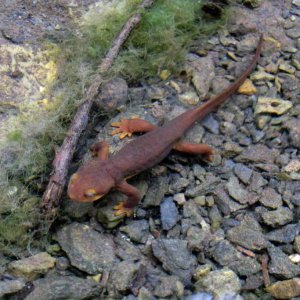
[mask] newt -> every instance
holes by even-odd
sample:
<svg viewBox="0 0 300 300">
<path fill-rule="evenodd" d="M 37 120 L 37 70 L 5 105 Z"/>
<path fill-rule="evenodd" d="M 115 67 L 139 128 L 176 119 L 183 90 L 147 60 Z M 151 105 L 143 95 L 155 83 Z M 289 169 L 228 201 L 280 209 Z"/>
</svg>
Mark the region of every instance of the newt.
<svg viewBox="0 0 300 300">
<path fill-rule="evenodd" d="M 116 216 L 121 215 L 131 216 L 133 212 L 133 208 L 140 202 L 141 196 L 138 189 L 128 183 L 127 179 L 147 169 L 152 167 L 163 160 L 169 153 L 172 150 L 193 154 L 200 154 L 209 157 L 213 154 L 213 149 L 205 144 L 188 143 L 180 139 L 184 134 L 195 122 L 200 120 L 219 106 L 230 96 L 237 90 L 254 68 L 260 56 L 263 38 L 261 34 L 254 57 L 244 72 L 220 94 L 207 101 L 201 105 L 188 110 L 170 121 L 159 127 L 139 118 L 122 120 L 111 125 L 118 128 L 111 133 L 116 134 L 120 133 L 120 138 L 130 136 L 134 133 L 139 132 L 146 133 L 129 142 L 114 155 L 109 156 L 109 146 L 104 140 L 93 145 L 91 150 L 93 151 L 95 157 L 84 164 L 71 176 L 68 187 L 68 195 L 72 200 L 84 202 L 96 201 L 105 195 L 113 188 L 126 195 L 127 198 L 114 207 Z"/>
</svg>

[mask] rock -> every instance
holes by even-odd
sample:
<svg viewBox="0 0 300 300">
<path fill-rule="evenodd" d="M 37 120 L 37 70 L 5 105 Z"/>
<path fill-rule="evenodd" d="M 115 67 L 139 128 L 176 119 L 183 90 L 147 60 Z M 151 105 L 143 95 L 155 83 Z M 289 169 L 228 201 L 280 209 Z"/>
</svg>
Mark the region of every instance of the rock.
<svg viewBox="0 0 300 300">
<path fill-rule="evenodd" d="M 294 67 L 289 64 L 285 62 L 285 63 L 280 64 L 279 66 L 279 70 L 290 74 L 294 74 L 296 70 L 295 67 Z"/>
<path fill-rule="evenodd" d="M 214 295 L 218 299 L 226 299 L 226 297 L 233 296 L 239 293 L 241 289 L 241 284 L 237 275 L 231 270 L 227 268 L 223 268 L 223 269 L 210 272 L 209 274 L 199 279 L 195 284 L 195 291 L 203 291 L 208 292 Z"/>
<path fill-rule="evenodd" d="M 176 299 L 182 299 L 183 297 L 184 286 L 183 285 L 177 276 L 160 276 L 159 278 L 159 282 L 155 288 L 153 292 L 153 294 L 161 299 L 166 299 L 166 297 L 176 296 Z"/>
<path fill-rule="evenodd" d="M 279 154 L 277 150 L 270 149 L 266 146 L 262 144 L 258 144 L 254 145 L 251 145 L 238 156 L 235 159 L 236 161 L 241 162 L 245 162 L 264 163 L 273 163 L 275 159 L 278 155 Z"/>
<path fill-rule="evenodd" d="M 204 118 L 201 123 L 208 131 L 214 134 L 219 134 L 219 124 L 217 120 L 211 115 L 213 114 L 210 114 Z"/>
<path fill-rule="evenodd" d="M 280 248 L 272 246 L 268 248 L 269 255 L 271 260 L 269 264 L 269 273 L 284 279 L 289 279 L 299 275 L 300 273 L 300 266 L 298 265 L 293 264 L 289 259 L 289 257 L 280 250 Z"/>
<path fill-rule="evenodd" d="M 256 93 L 257 91 L 256 87 L 254 85 L 251 80 L 247 79 L 246 79 L 244 83 L 239 87 L 238 92 L 239 93 L 241 94 L 250 96 Z"/>
<path fill-rule="evenodd" d="M 262 71 L 260 71 L 253 73 L 250 77 L 250 79 L 253 81 L 271 81 L 275 79 L 275 76 L 266 72 Z"/>
<path fill-rule="evenodd" d="M 142 255 L 140 250 L 137 246 L 127 239 L 126 238 L 125 239 L 123 234 L 119 233 L 114 239 L 114 243 L 115 242 L 117 246 L 115 250 L 116 252 L 115 251 L 116 256 L 117 256 L 123 260 L 137 261 L 141 259 Z"/>
<path fill-rule="evenodd" d="M 57 234 L 57 240 L 62 248 L 67 254 L 70 260 L 71 264 L 81 270 L 90 274 L 95 274 L 102 273 L 103 269 L 110 267 L 117 262 L 115 255 L 115 246 L 112 238 L 108 235 L 102 234 L 96 231 L 87 225 L 77 223 L 73 223 L 62 228 Z"/>
<path fill-rule="evenodd" d="M 131 285 L 135 275 L 139 268 L 139 264 L 132 262 L 125 261 L 121 262 L 116 266 L 112 269 L 110 277 L 110 284 L 120 292 L 124 292 L 129 289 Z"/>
<path fill-rule="evenodd" d="M 132 241 L 140 243 L 146 243 L 149 233 L 149 223 L 145 220 L 130 220 L 126 226 L 124 226 L 120 227 L 120 231 L 125 232 L 129 237 Z"/>
<path fill-rule="evenodd" d="M 300 236 L 299 235 L 295 237 L 294 244 L 294 248 L 297 253 L 300 253 Z"/>
<path fill-rule="evenodd" d="M 172 198 L 168 197 L 161 203 L 160 208 L 161 221 L 163 230 L 169 230 L 176 225 L 179 216 L 178 211 L 178 210 L 175 204 L 172 200 Z"/>
<path fill-rule="evenodd" d="M 0 295 L 1 299 L 7 299 L 2 297 L 9 294 L 15 293 L 19 291 L 25 287 L 25 281 L 24 281 L 20 279 L 14 279 L 10 280 L 1 280 L 0 283 Z"/>
<path fill-rule="evenodd" d="M 260 199 L 258 200 L 265 206 L 271 208 L 277 208 L 281 206 L 283 204 L 281 195 L 279 194 L 273 189 L 269 187 L 268 187 L 264 189 L 261 195 L 262 195 Z"/>
<path fill-rule="evenodd" d="M 265 235 L 269 240 L 281 243 L 287 243 L 285 244 L 292 243 L 296 237 L 300 232 L 300 224 L 289 224 L 279 229 L 275 230 L 269 232 Z"/>
<path fill-rule="evenodd" d="M 292 160 L 285 166 L 283 170 L 286 172 L 291 173 L 296 172 L 300 172 L 300 161 L 296 159 Z"/>
<path fill-rule="evenodd" d="M 87 299 L 95 298 L 99 297 L 101 289 L 100 285 L 93 280 L 80 278 L 73 276 L 57 276 L 53 277 L 48 277 L 34 281 L 34 290 L 23 300 L 34 300 L 41 299 L 45 300 L 64 299 L 80 300 Z"/>
<path fill-rule="evenodd" d="M 274 98 L 260 97 L 259 96 L 255 109 L 255 114 L 267 113 L 279 115 L 285 114 L 287 111 L 291 109 L 293 105 L 291 101 L 283 100 Z"/>
<path fill-rule="evenodd" d="M 199 103 L 199 98 L 196 92 L 192 90 L 190 91 L 188 91 L 182 94 L 178 95 L 178 98 L 182 103 L 190 105 L 195 105 Z"/>
<path fill-rule="evenodd" d="M 42 252 L 27 258 L 15 261 L 14 261 L 8 265 L 7 271 L 12 274 L 16 276 L 21 277 L 27 280 L 28 281 L 34 280 L 35 279 L 41 275 L 47 273 L 49 269 L 53 268 L 55 264 L 56 260 L 56 259 L 51 256 L 46 252 Z"/>
<path fill-rule="evenodd" d="M 293 279 L 275 282 L 275 283 L 271 285 L 266 288 L 267 292 L 271 294 L 275 299 L 290 299 L 294 297 L 300 296 L 300 278 L 293 278 Z"/>
<path fill-rule="evenodd" d="M 300 119 L 293 118 L 289 120 L 284 124 L 284 127 L 288 129 L 289 133 L 289 138 L 292 146 L 297 147 L 295 148 L 300 148 Z"/>
<path fill-rule="evenodd" d="M 226 235 L 229 240 L 234 243 L 251 250 L 260 250 L 268 247 L 269 243 L 262 233 L 259 231 L 254 230 L 244 225 L 240 225 L 228 230 Z"/>
<path fill-rule="evenodd" d="M 171 73 L 169 70 L 165 69 L 166 70 L 162 70 L 159 75 L 162 80 L 166 80 L 170 77 Z"/>
<path fill-rule="evenodd" d="M 186 201 L 186 199 L 184 193 L 177 193 L 179 194 L 175 194 L 173 198 L 174 198 L 174 201 L 177 202 L 178 205 L 182 206 Z"/>
<path fill-rule="evenodd" d="M 279 208 L 273 211 L 269 211 L 263 212 L 261 216 L 262 216 L 263 222 L 272 227 L 276 227 L 284 225 L 292 221 L 294 216 L 292 211 L 289 208 L 285 207 L 279 207 Z"/>
<path fill-rule="evenodd" d="M 127 82 L 123 79 L 117 77 L 103 84 L 101 91 L 98 97 L 95 98 L 95 104 L 100 108 L 110 111 L 110 110 L 114 110 L 125 104 L 127 100 L 128 91 L 128 87 Z"/>
<path fill-rule="evenodd" d="M 237 177 L 245 184 L 248 184 L 252 175 L 252 169 L 248 168 L 246 165 L 240 164 L 239 163 L 234 166 L 234 172 Z"/>
<path fill-rule="evenodd" d="M 215 76 L 215 71 L 214 63 L 211 57 L 209 56 L 203 57 L 199 57 L 195 55 L 191 54 L 189 54 L 185 68 L 187 74 L 191 76 L 192 80 L 192 82 L 197 91 L 197 93 L 200 98 L 200 99 L 204 99 L 206 96 L 209 90 L 211 83 Z"/>
<path fill-rule="evenodd" d="M 291 262 L 295 264 L 299 264 L 300 262 L 300 255 L 298 254 L 292 254 L 288 256 L 290 257 L 289 258 Z"/>
<path fill-rule="evenodd" d="M 152 248 L 154 256 L 162 263 L 162 267 L 168 272 L 179 277 L 181 281 L 185 284 L 189 284 L 192 276 L 193 270 L 196 264 L 196 259 L 190 252 L 187 247 L 187 241 L 175 239 L 160 239 L 152 241 Z"/>
<path fill-rule="evenodd" d="M 63 210 L 66 214 L 72 218 L 78 219 L 81 218 L 87 214 L 93 206 L 93 202 L 81 202 L 71 201 L 68 199 L 63 199 L 62 206 Z"/>
<path fill-rule="evenodd" d="M 250 203 L 254 203 L 256 200 L 254 195 L 252 195 L 245 189 L 240 185 L 238 180 L 235 176 L 231 176 L 226 186 L 228 191 L 229 195 L 237 201 L 242 204 Z"/>
<path fill-rule="evenodd" d="M 300 33 L 299 28 L 295 27 L 297 28 L 293 28 L 286 30 L 286 35 L 291 38 L 293 39 L 297 39 L 300 38 Z"/>
<path fill-rule="evenodd" d="M 204 241 L 208 234 L 207 230 L 204 230 L 200 228 L 197 226 L 191 226 L 187 231 L 186 235 L 188 242 L 188 248 L 192 250 L 193 251 L 201 251 L 203 248 L 202 242 Z"/>
<path fill-rule="evenodd" d="M 300 0 L 293 0 L 292 3 L 294 5 L 298 7 L 300 7 Z"/>
<path fill-rule="evenodd" d="M 243 0 L 243 4 L 252 8 L 256 8 L 260 6 L 262 4 L 263 0 Z"/>
<path fill-rule="evenodd" d="M 143 201 L 142 206 L 145 208 L 156 206 L 159 206 L 164 197 L 164 196 L 168 190 L 169 186 L 169 180 L 167 176 L 161 176 L 157 177 L 154 177 L 148 190 Z"/>
<path fill-rule="evenodd" d="M 263 178 L 261 174 L 257 172 L 253 172 L 253 175 L 251 179 L 250 186 L 249 185 L 250 190 L 256 192 L 256 193 L 260 193 L 263 187 L 268 184 L 268 182 L 267 180 Z"/>
</svg>

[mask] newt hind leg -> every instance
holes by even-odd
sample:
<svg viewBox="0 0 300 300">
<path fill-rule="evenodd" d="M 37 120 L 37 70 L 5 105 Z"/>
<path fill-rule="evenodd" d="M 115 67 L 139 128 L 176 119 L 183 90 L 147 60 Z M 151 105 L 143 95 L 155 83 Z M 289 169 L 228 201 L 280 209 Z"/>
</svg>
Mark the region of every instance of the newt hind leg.
<svg viewBox="0 0 300 300">
<path fill-rule="evenodd" d="M 183 142 L 185 141 L 180 141 L 174 145 L 173 148 L 174 150 L 185 153 L 190 154 L 200 154 L 210 161 L 212 161 L 212 156 L 214 152 L 214 151 L 211 147 L 206 144 L 202 144 Z"/>
<path fill-rule="evenodd" d="M 114 130 L 111 133 L 111 135 L 119 134 L 120 132 L 120 139 L 122 139 L 126 137 L 126 136 L 130 137 L 133 133 L 141 132 L 140 133 L 148 132 L 156 128 L 156 126 L 147 121 L 140 119 L 137 117 L 133 117 L 130 119 L 124 119 L 119 122 L 117 122 L 111 123 L 111 126 L 116 127 L 118 128 Z"/>
</svg>

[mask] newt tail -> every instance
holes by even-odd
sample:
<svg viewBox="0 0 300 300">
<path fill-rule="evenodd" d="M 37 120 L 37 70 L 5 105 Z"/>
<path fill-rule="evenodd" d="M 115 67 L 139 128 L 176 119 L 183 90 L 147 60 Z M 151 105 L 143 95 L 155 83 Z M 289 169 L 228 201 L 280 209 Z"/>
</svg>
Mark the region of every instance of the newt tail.
<svg viewBox="0 0 300 300">
<path fill-rule="evenodd" d="M 128 143 L 117 153 L 109 158 L 109 145 L 105 142 L 100 142 L 95 144 L 92 149 L 96 157 L 80 167 L 76 173 L 72 175 L 68 188 L 68 195 L 73 200 L 87 202 L 98 200 L 114 188 L 127 196 L 127 199 L 116 206 L 116 215 L 125 215 L 130 216 L 134 208 L 141 199 L 139 191 L 133 186 L 127 183 L 126 179 L 135 175 L 142 171 L 151 167 L 163 160 L 172 149 L 178 151 L 194 154 L 200 154 L 210 157 L 213 151 L 208 145 L 191 143 L 180 140 L 183 135 L 195 122 L 200 120 L 219 106 L 231 95 L 237 90 L 254 68 L 260 56 L 263 41 L 263 37 L 261 34 L 257 47 L 255 55 L 251 62 L 241 76 L 220 94 L 214 97 L 200 106 L 187 111 L 160 127 L 158 127 L 144 120 L 138 119 L 127 119 L 120 122 L 113 123 L 112 126 L 118 127 L 112 134 L 121 133 L 121 138 L 136 132 L 147 132 L 145 134 Z"/>
</svg>

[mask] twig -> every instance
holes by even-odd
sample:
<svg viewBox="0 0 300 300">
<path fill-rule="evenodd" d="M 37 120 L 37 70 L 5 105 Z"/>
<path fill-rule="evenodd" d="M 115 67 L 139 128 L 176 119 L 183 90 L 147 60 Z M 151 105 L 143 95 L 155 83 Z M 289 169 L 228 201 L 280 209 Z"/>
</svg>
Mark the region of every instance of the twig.
<svg viewBox="0 0 300 300">
<path fill-rule="evenodd" d="M 250 257 L 255 257 L 255 253 L 248 249 L 246 249 L 240 246 L 237 246 L 236 249 L 241 252 Z"/>
<path fill-rule="evenodd" d="M 265 253 L 263 256 L 262 254 L 261 261 L 261 266 L 263 279 L 265 287 L 267 287 L 271 284 L 268 270 L 268 261 L 269 259 L 267 255 Z"/>
<path fill-rule="evenodd" d="M 41 207 L 47 214 L 54 208 L 58 206 L 61 198 L 66 181 L 69 165 L 75 151 L 78 140 L 83 130 L 86 128 L 88 120 L 88 116 L 95 96 L 98 94 L 98 90 L 103 81 L 103 74 L 107 72 L 112 65 L 120 50 L 120 49 L 133 29 L 141 22 L 142 16 L 140 10 L 148 8 L 154 3 L 154 0 L 143 0 L 139 7 L 139 12 L 130 17 L 114 41 L 111 47 L 98 67 L 98 72 L 93 77 L 91 81 L 92 83 L 84 95 L 81 106 L 79 107 L 71 124 L 61 147 L 56 153 L 53 163 L 53 170 L 49 182 L 42 199 Z"/>
</svg>

